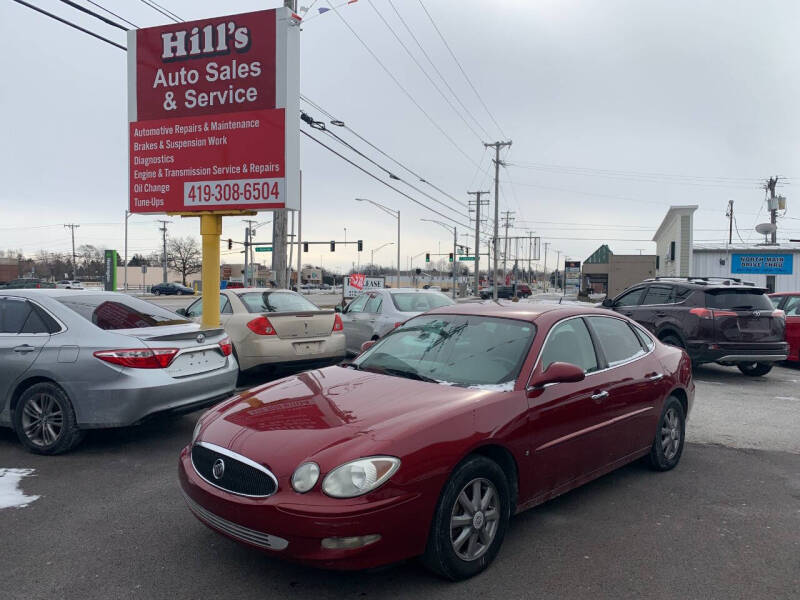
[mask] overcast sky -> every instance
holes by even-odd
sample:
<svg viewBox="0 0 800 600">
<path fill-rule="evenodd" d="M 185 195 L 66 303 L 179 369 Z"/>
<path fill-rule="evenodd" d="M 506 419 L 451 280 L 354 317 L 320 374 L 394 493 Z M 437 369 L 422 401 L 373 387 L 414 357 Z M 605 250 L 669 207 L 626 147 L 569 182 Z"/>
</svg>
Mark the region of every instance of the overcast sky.
<svg viewBox="0 0 800 600">
<path fill-rule="evenodd" d="M 301 37 L 301 91 L 371 142 L 465 204 L 467 189 L 491 189 L 490 165 L 481 141 L 511 138 L 514 146 L 502 155 L 510 164 L 501 173 L 500 211 L 513 210 L 517 235 L 533 231 L 572 259 L 582 260 L 606 240 L 615 253 L 655 252 L 651 238 L 670 204 L 697 204 L 695 241 L 724 241 L 727 234 L 726 203 L 734 199 L 739 231 L 745 240 L 757 241 L 752 227 L 765 219 L 761 181 L 771 175 L 787 176 L 788 215 L 779 224 L 779 237 L 800 237 L 800 209 L 795 210 L 793 176 L 800 173 L 800 56 L 797 32 L 800 4 L 792 0 L 747 2 L 507 0 L 500 4 L 474 0 L 422 0 L 504 133 L 498 129 L 441 41 L 417 0 L 391 0 L 476 123 L 457 104 L 404 28 L 388 0 L 361 0 L 338 11 L 461 152 L 441 133 L 387 75 L 333 11 L 315 17 L 328 0 L 305 0 L 300 6 L 311 6 Z M 0 249 L 67 250 L 70 236 L 62 223 L 79 223 L 75 241 L 123 250 L 123 220 L 128 201 L 125 53 L 9 0 L 0 5 Z M 370 178 L 303 137 L 301 147 L 304 190 L 303 238 L 316 240 L 363 238 L 366 251 L 397 238 L 394 219 L 353 199 L 367 197 L 402 211 L 402 267 L 410 255 L 449 250 L 453 240 L 443 228 L 419 219 L 440 218 Z M 279 6 L 275 1 L 160 0 L 185 20 L 235 13 Z M 157 250 L 161 241 L 155 216 L 135 215 L 129 221 L 129 254 Z M 124 44 L 125 34 L 54 0 L 30 0 L 36 4 Z M 142 28 L 167 23 L 167 18 L 138 1 L 100 2 Z M 308 254 L 303 261 L 343 268 L 358 260 L 355 249 L 330 253 L 326 247 Z M 375 12 L 377 8 L 462 115 L 453 110 L 415 65 Z M 198 220 L 173 218 L 169 235 L 199 234 Z M 240 218 L 224 218 L 223 238 L 244 239 Z M 340 128 L 337 132 L 401 175 L 408 175 Z M 376 262 L 393 263 L 396 251 L 389 245 L 376 255 Z M 455 217 L 453 212 L 398 184 L 423 203 Z M 420 188 L 453 207 L 453 200 L 416 181 Z M 258 240 L 269 241 L 272 229 L 265 226 Z M 240 261 L 235 252 L 222 260 Z"/>
</svg>

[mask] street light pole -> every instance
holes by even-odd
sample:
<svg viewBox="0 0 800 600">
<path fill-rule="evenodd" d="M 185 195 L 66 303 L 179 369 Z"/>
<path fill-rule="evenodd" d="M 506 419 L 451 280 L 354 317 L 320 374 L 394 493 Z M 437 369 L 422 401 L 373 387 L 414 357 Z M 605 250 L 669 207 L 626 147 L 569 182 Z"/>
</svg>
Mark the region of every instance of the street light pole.
<svg viewBox="0 0 800 600">
<path fill-rule="evenodd" d="M 391 209 L 381 204 L 371 200 L 363 198 L 355 198 L 356 201 L 368 202 L 368 203 L 372 204 L 397 219 L 397 266 L 396 287 L 400 287 L 401 253 L 400 236 L 400 211 Z"/>
</svg>

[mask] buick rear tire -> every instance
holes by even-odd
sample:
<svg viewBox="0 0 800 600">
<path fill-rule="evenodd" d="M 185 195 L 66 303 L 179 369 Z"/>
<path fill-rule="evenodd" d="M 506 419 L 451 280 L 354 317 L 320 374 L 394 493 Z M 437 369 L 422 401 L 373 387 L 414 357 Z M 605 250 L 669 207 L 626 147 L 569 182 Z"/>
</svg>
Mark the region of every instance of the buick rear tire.
<svg viewBox="0 0 800 600">
<path fill-rule="evenodd" d="M 49 455 L 59 454 L 70 450 L 84 438 L 84 432 L 78 429 L 73 408 L 65 392 L 54 383 L 44 382 L 33 385 L 23 392 L 14 411 L 14 428 L 22 444 L 31 452 Z"/>
<path fill-rule="evenodd" d="M 425 566 L 442 577 L 455 581 L 467 579 L 476 575 L 486 569 L 496 556 L 502 544 L 508 525 L 511 511 L 509 481 L 498 464 L 483 456 L 471 456 L 457 467 L 444 487 L 435 511 L 423 560 Z"/>
<path fill-rule="evenodd" d="M 653 442 L 649 456 L 650 467 L 658 471 L 666 471 L 675 467 L 680 460 L 684 446 L 685 430 L 685 414 L 682 403 L 674 396 L 670 396 L 664 403 L 655 438 Z"/>
</svg>

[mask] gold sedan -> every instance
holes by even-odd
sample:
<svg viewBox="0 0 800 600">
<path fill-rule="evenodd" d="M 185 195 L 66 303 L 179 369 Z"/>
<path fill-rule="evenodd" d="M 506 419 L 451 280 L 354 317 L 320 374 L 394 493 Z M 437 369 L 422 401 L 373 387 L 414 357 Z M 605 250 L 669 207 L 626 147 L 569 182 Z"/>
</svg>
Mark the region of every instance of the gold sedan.
<svg viewBox="0 0 800 600">
<path fill-rule="evenodd" d="M 220 291 L 221 323 L 233 344 L 233 350 L 242 371 L 261 366 L 276 366 L 284 364 L 308 364 L 312 366 L 336 363 L 345 357 L 345 339 L 341 317 L 333 310 L 321 309 L 301 295 L 293 291 L 268 288 L 237 288 Z M 187 308 L 178 310 L 179 313 L 199 322 L 202 313 L 202 304 L 199 298 Z"/>
</svg>

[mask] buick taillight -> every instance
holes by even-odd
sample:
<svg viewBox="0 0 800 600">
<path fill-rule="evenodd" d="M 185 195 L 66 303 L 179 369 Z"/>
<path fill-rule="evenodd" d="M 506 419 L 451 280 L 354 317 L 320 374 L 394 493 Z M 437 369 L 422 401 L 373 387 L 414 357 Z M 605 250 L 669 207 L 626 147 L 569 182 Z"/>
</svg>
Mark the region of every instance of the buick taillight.
<svg viewBox="0 0 800 600">
<path fill-rule="evenodd" d="M 224 356 L 228 356 L 232 354 L 233 347 L 230 339 L 231 338 L 227 337 L 219 342 L 219 346 Z"/>
<path fill-rule="evenodd" d="M 276 335 L 276 331 L 267 317 L 261 316 L 248 322 L 247 327 L 253 332 L 258 335 Z"/>
<path fill-rule="evenodd" d="M 339 314 L 338 313 L 334 315 L 334 322 L 332 330 L 332 332 L 336 332 L 343 331 L 343 323 L 341 318 Z"/>
<path fill-rule="evenodd" d="M 106 362 L 126 367 L 144 369 L 152 369 L 165 368 L 169 366 L 179 350 L 176 348 L 158 348 L 154 349 L 144 348 L 136 349 L 124 349 L 100 351 L 94 352 L 95 357 Z"/>
</svg>

